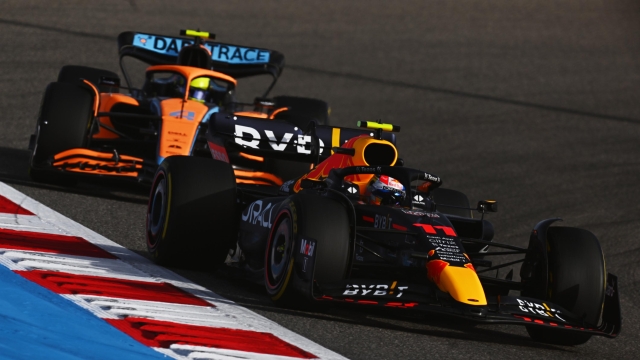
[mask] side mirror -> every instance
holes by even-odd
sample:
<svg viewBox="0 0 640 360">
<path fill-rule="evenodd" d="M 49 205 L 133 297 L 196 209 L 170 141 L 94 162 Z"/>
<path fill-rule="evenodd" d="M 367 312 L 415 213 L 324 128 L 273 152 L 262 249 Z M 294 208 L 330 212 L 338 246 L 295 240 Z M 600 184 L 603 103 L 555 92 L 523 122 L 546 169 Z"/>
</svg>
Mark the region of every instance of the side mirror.
<svg viewBox="0 0 640 360">
<path fill-rule="evenodd" d="M 497 212 L 497 202 L 494 200 L 482 200 L 484 201 L 479 201 L 477 207 L 477 211 L 484 213 L 487 212 Z"/>
<path fill-rule="evenodd" d="M 322 189 L 327 188 L 327 184 L 323 181 L 319 180 L 306 179 L 302 179 L 300 183 L 301 188 L 306 189 Z"/>
<path fill-rule="evenodd" d="M 98 85 L 100 86 L 116 88 L 120 88 L 120 81 L 118 78 L 112 77 L 107 77 L 103 76 L 99 78 Z"/>
</svg>

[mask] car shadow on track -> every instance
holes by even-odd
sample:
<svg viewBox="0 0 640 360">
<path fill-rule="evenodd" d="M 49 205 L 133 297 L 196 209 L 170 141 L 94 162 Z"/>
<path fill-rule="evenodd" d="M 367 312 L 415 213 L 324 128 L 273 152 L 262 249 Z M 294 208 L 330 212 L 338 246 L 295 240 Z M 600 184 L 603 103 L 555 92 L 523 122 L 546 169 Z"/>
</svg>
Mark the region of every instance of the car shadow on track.
<svg viewBox="0 0 640 360">
<path fill-rule="evenodd" d="M 80 182 L 75 186 L 63 186 L 51 184 L 47 184 L 33 181 L 29 176 L 29 165 L 31 153 L 30 150 L 0 147 L 0 181 L 9 184 L 75 194 L 140 204 L 146 204 L 148 201 L 149 187 L 143 185 L 118 182 L 108 179 L 98 178 Z"/>
<path fill-rule="evenodd" d="M 314 309 L 295 309 L 279 307 L 272 303 L 266 294 L 263 285 L 243 278 L 236 271 L 224 268 L 212 273 L 172 268 L 173 271 L 200 285 L 205 287 L 243 307 L 250 309 L 287 327 L 286 320 L 295 324 L 299 322 L 295 318 L 334 322 L 352 326 L 359 326 L 438 338 L 454 339 L 486 343 L 507 344 L 538 349 L 554 350 L 562 353 L 571 352 L 570 348 L 535 342 L 528 337 L 512 331 L 516 325 L 489 325 L 448 317 L 443 315 L 418 313 L 400 309 L 378 309 L 357 307 L 349 304 L 337 304 L 328 308 Z M 311 335 L 300 333 L 304 336 Z"/>
</svg>

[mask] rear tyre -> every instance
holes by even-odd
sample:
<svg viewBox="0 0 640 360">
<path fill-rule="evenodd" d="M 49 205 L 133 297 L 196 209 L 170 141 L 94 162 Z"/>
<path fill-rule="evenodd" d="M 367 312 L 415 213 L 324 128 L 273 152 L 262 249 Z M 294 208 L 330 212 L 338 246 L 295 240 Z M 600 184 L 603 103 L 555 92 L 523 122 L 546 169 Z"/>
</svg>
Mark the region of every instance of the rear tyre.
<svg viewBox="0 0 640 360">
<path fill-rule="evenodd" d="M 213 270 L 223 263 L 237 236 L 239 217 L 236 210 L 236 182 L 230 164 L 207 158 L 180 156 L 173 156 L 165 159 L 157 170 L 151 191 L 147 214 L 146 229 L 147 249 L 154 261 L 163 265 Z"/>
<path fill-rule="evenodd" d="M 102 85 L 98 85 L 101 77 L 115 78 L 119 79 L 118 75 L 111 71 L 89 67 L 73 65 L 66 65 L 68 66 L 63 66 L 59 73 L 57 82 L 73 84 L 77 85 L 80 83 L 80 79 L 84 79 L 92 83 L 101 92 L 111 92 L 115 93 L 120 92 L 118 88 L 109 87 Z"/>
<path fill-rule="evenodd" d="M 31 157 L 30 175 L 35 181 L 60 182 L 65 178 L 60 174 L 45 169 L 51 165 L 47 162 L 55 155 L 67 149 L 86 147 L 93 113 L 93 96 L 89 91 L 79 86 L 65 83 L 50 83 L 44 93 L 37 122 L 36 133 L 36 143 Z M 67 177 L 68 182 L 74 182 Z"/>
<path fill-rule="evenodd" d="M 311 193 L 301 193 L 291 197 L 289 202 L 284 206 L 278 215 L 267 244 L 265 263 L 265 283 L 267 292 L 276 304 L 285 305 L 308 303 L 313 299 L 313 291 L 314 283 L 326 283 L 335 282 L 345 279 L 348 273 L 351 245 L 349 217 L 344 205 L 332 199 Z M 294 261 L 296 252 L 300 252 L 301 239 L 317 242 L 314 249 L 315 255 L 314 276 L 304 293 L 298 293 L 293 286 L 293 278 L 296 274 Z"/>
<path fill-rule="evenodd" d="M 549 260 L 549 286 L 546 300 L 563 307 L 577 316 L 583 318 L 586 323 L 596 327 L 599 322 L 605 297 L 606 275 L 604 257 L 599 242 L 593 233 L 583 229 L 566 227 L 550 227 L 547 232 L 547 236 Z M 571 332 L 534 326 L 527 326 L 527 330 L 531 338 L 538 341 L 561 345 L 581 345 L 590 339 L 591 335 L 578 332 Z"/>
</svg>

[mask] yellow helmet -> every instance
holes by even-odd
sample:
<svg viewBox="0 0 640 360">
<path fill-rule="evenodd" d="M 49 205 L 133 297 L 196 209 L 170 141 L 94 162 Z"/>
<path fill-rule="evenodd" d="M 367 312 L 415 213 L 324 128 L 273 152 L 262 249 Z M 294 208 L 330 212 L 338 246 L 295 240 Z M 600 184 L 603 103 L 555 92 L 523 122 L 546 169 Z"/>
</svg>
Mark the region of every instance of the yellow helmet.
<svg viewBox="0 0 640 360">
<path fill-rule="evenodd" d="M 200 78 L 193 79 L 190 84 L 189 95 L 189 100 L 192 100 L 204 103 L 207 94 L 209 89 L 210 83 L 210 79 L 206 77 L 198 77 Z"/>
</svg>

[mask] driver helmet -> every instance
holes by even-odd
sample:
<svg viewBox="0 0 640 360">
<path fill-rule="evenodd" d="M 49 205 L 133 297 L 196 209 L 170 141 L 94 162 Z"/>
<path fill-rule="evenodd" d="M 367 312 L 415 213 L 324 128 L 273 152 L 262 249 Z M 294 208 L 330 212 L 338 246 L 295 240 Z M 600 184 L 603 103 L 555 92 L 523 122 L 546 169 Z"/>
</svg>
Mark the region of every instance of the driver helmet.
<svg viewBox="0 0 640 360">
<path fill-rule="evenodd" d="M 204 103 L 206 99 L 208 92 L 210 84 L 210 79 L 206 77 L 201 77 L 192 80 L 190 84 L 189 95 L 188 99 Z"/>
<path fill-rule="evenodd" d="M 399 205 L 406 195 L 405 188 L 400 182 L 393 178 L 385 175 L 373 176 L 367 186 L 365 194 L 365 199 L 369 204 L 378 205 Z"/>
</svg>

